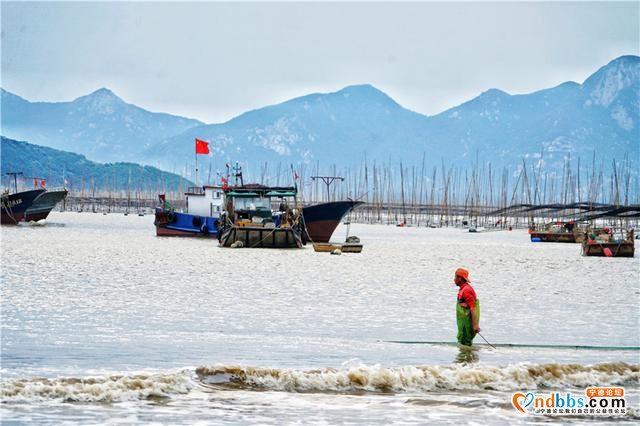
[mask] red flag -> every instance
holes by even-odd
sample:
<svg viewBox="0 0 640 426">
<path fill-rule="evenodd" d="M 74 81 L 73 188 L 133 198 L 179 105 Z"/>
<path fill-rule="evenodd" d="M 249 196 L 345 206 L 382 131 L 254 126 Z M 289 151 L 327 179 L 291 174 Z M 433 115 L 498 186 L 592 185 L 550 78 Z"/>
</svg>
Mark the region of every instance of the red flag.
<svg viewBox="0 0 640 426">
<path fill-rule="evenodd" d="M 195 150 L 196 154 L 208 154 L 210 153 L 209 148 L 209 143 L 200 139 L 196 138 L 195 141 Z"/>
<path fill-rule="evenodd" d="M 228 180 L 223 176 L 221 176 L 221 181 L 223 184 L 223 189 L 227 189 L 228 187 Z"/>
<path fill-rule="evenodd" d="M 36 177 L 35 179 L 34 177 L 33 182 L 34 188 L 37 188 L 38 184 Z"/>
<path fill-rule="evenodd" d="M 40 182 L 40 186 L 43 188 L 45 188 L 46 182 L 45 178 L 44 180 L 43 178 Z"/>
</svg>

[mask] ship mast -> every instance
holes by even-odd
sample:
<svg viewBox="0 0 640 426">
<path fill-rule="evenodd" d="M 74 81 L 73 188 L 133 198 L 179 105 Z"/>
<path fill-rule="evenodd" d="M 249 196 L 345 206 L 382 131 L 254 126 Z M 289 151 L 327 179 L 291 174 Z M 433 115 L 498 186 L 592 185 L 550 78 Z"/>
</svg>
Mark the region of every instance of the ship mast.
<svg viewBox="0 0 640 426">
<path fill-rule="evenodd" d="M 311 176 L 312 180 L 315 181 L 316 179 L 320 179 L 326 184 L 327 192 L 327 202 L 331 201 L 330 200 L 330 185 L 336 180 L 344 181 L 344 177 L 338 176 Z"/>
<path fill-rule="evenodd" d="M 15 193 L 19 192 L 18 191 L 17 182 L 17 176 L 19 175 L 23 175 L 23 172 L 7 172 L 6 175 L 13 176 L 14 180 L 14 185 Z"/>
<path fill-rule="evenodd" d="M 242 169 L 238 162 L 236 160 L 235 166 L 233 167 L 235 182 L 235 186 L 238 186 L 238 178 L 240 181 L 240 186 L 244 186 L 243 180 Z"/>
</svg>

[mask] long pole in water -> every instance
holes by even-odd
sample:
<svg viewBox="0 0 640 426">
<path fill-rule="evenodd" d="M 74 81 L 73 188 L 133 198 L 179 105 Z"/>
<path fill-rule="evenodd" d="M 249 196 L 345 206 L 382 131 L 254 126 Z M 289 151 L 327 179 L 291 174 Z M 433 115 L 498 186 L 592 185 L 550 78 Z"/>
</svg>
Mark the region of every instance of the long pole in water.
<svg viewBox="0 0 640 426">
<path fill-rule="evenodd" d="M 490 346 L 494 349 L 496 349 L 496 347 L 486 340 L 483 335 L 478 332 L 477 334 L 480 335 L 481 338 Z"/>
</svg>

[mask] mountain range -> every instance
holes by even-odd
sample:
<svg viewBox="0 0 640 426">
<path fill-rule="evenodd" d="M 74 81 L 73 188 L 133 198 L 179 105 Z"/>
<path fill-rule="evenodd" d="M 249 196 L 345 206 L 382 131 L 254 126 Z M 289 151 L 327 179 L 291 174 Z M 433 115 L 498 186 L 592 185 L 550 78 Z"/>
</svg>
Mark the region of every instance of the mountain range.
<svg viewBox="0 0 640 426">
<path fill-rule="evenodd" d="M 520 165 L 523 157 L 551 168 L 561 168 L 567 154 L 589 160 L 595 154 L 599 160 L 629 156 L 634 160 L 639 157 L 640 125 L 640 56 L 622 56 L 602 67 L 581 83 L 566 82 L 555 87 L 521 95 L 512 95 L 497 89 L 490 89 L 467 102 L 436 115 L 428 116 L 404 108 L 383 92 L 367 84 L 346 87 L 336 92 L 312 94 L 244 113 L 224 123 L 206 124 L 191 119 L 147 111 L 123 101 L 106 88 L 72 101 L 59 103 L 31 102 L 2 90 L 2 131 L 5 136 L 80 153 L 96 161 L 135 161 L 171 169 L 180 168 L 194 159 L 194 138 L 208 140 L 215 159 L 256 164 L 264 162 L 309 163 L 344 166 L 359 163 L 364 156 L 381 161 L 402 160 L 417 163 L 424 153 L 431 164 L 440 164 L 441 160 L 470 164 L 476 160 L 489 161 L 496 167 Z"/>
<path fill-rule="evenodd" d="M 202 123 L 196 120 L 160 113 L 151 112 L 125 102 L 108 89 L 103 88 L 69 102 L 30 102 L 3 89 L 1 90 L 2 114 L 1 118 L 2 132 L 4 136 L 54 148 L 79 153 L 99 162 L 122 161 L 142 161 L 146 150 L 169 135 L 175 135 Z"/>
</svg>

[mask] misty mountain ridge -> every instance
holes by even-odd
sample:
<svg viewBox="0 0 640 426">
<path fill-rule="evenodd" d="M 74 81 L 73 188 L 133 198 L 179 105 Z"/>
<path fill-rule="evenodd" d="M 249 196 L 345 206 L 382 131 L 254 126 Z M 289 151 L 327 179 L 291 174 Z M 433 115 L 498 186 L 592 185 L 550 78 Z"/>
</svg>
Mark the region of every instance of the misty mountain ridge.
<svg viewBox="0 0 640 426">
<path fill-rule="evenodd" d="M 124 101 L 108 89 L 103 88 L 69 102 L 30 102 L 3 89 L 1 93 L 2 111 L 2 134 L 10 138 L 27 140 L 33 143 L 82 154 L 94 160 L 103 162 L 114 161 L 143 161 L 142 153 L 157 142 L 171 135 L 178 134 L 189 128 L 202 123 L 196 120 L 160 113 L 150 112 Z"/>
<path fill-rule="evenodd" d="M 2 92 L 3 130 L 7 136 L 16 135 L 35 143 L 51 146 L 64 144 L 64 149 L 85 153 L 102 161 L 131 158 L 170 169 L 179 169 L 193 161 L 195 137 L 210 141 L 213 158 L 221 163 L 238 160 L 252 165 L 265 162 L 302 163 L 344 166 L 360 162 L 366 153 L 368 158 L 386 162 L 400 160 L 417 163 L 425 152 L 429 164 L 439 164 L 441 160 L 469 163 L 478 158 L 499 167 L 520 165 L 523 157 L 550 167 L 561 167 L 566 156 L 591 158 L 595 151 L 599 159 L 621 158 L 627 154 L 633 159 L 638 158 L 640 107 L 640 56 L 621 56 L 599 69 L 582 83 L 566 82 L 554 87 L 527 94 L 513 95 L 493 88 L 462 104 L 430 117 L 404 108 L 388 95 L 369 84 L 349 86 L 333 93 L 314 93 L 244 113 L 224 123 L 208 124 L 166 114 L 152 113 L 126 103 L 106 88 L 67 103 L 31 103 L 7 92 Z M 41 111 L 64 110 L 63 120 L 48 121 Z M 7 107 L 12 108 L 6 118 Z"/>
</svg>

